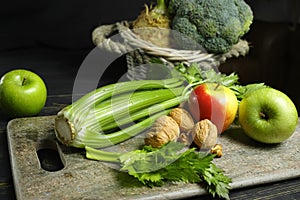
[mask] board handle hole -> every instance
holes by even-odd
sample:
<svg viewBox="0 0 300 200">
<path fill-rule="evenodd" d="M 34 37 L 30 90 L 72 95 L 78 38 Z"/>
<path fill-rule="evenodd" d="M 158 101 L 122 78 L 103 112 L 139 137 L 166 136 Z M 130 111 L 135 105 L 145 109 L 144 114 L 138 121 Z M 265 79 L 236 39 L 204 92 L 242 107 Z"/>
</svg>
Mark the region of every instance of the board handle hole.
<svg viewBox="0 0 300 200">
<path fill-rule="evenodd" d="M 37 156 L 40 164 L 40 167 L 45 170 L 51 172 L 59 171 L 63 169 L 65 167 L 65 163 L 63 159 L 59 145 L 56 142 L 56 141 L 49 139 L 46 139 L 38 141 L 36 149 Z"/>
</svg>

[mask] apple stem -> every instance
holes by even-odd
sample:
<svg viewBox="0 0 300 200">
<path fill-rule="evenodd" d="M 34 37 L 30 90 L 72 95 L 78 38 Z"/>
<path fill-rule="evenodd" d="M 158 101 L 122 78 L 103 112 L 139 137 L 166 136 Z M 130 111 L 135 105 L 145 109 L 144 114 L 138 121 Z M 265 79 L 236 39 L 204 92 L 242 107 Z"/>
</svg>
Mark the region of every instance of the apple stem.
<svg viewBox="0 0 300 200">
<path fill-rule="evenodd" d="M 266 119 L 267 119 L 267 117 L 264 113 L 260 112 L 259 115 L 261 118 Z"/>
<path fill-rule="evenodd" d="M 220 83 L 217 83 L 216 88 L 215 86 L 214 90 L 217 90 L 220 85 Z"/>
<path fill-rule="evenodd" d="M 26 81 L 26 78 L 23 78 L 22 82 L 22 86 L 24 86 Z"/>
</svg>

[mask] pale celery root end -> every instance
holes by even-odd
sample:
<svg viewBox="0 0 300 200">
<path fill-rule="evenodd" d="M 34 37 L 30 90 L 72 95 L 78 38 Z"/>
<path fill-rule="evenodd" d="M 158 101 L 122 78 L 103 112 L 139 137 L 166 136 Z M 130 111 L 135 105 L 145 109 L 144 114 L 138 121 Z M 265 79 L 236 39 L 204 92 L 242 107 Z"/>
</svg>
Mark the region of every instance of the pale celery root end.
<svg viewBox="0 0 300 200">
<path fill-rule="evenodd" d="M 74 140 L 76 135 L 76 132 L 73 124 L 66 118 L 62 115 L 58 115 L 55 119 L 55 130 L 56 138 L 63 144 L 70 146 Z"/>
</svg>

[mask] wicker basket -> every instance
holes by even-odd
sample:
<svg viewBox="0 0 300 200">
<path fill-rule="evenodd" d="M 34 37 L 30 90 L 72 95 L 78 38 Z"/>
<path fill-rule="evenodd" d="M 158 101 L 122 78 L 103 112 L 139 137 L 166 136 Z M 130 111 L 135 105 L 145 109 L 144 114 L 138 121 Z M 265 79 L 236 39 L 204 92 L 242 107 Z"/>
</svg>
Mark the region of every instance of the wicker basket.
<svg viewBox="0 0 300 200">
<path fill-rule="evenodd" d="M 108 51 L 122 55 L 126 54 L 128 69 L 128 79 L 144 79 L 147 71 L 147 67 L 139 67 L 138 69 L 135 67 L 149 62 L 150 59 L 154 57 L 162 60 L 168 66 L 172 67 L 175 62 L 183 62 L 188 65 L 192 63 L 199 63 L 202 69 L 206 70 L 209 69 L 213 69 L 217 70 L 219 65 L 225 62 L 228 58 L 244 56 L 249 52 L 249 46 L 247 41 L 241 40 L 227 52 L 222 54 L 214 54 L 201 50 L 186 50 L 167 48 L 159 47 L 147 41 L 140 39 L 130 28 L 130 23 L 126 21 L 118 22 L 114 24 L 98 26 L 92 33 L 92 39 L 95 45 Z M 112 37 L 118 33 L 119 38 L 114 38 Z"/>
</svg>

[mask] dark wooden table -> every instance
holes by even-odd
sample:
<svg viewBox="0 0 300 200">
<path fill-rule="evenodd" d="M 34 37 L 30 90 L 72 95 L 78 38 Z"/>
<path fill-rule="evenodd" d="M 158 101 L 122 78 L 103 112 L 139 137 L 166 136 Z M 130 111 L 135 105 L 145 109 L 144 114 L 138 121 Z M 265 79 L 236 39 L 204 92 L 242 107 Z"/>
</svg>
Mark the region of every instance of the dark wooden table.
<svg viewBox="0 0 300 200">
<path fill-rule="evenodd" d="M 55 49 L 44 47 L 35 47 L 31 48 L 17 49 L 0 52 L 0 73 L 1 77 L 7 71 L 18 68 L 29 69 L 36 72 L 44 79 L 48 89 L 48 97 L 46 105 L 39 115 L 41 116 L 52 115 L 56 114 L 62 107 L 72 102 L 72 94 L 74 82 L 79 68 L 86 57 L 91 51 L 91 49 Z M 291 180 L 286 180 L 249 188 L 247 188 L 236 190 L 232 190 L 230 195 L 231 199 L 300 199 L 300 179 L 293 179 Z M 14 186 L 7 143 L 6 127 L 8 122 L 8 119 L 1 119 L 0 122 L 0 199 L 15 199 Z M 117 66 L 112 70 L 108 70 L 100 81 L 100 85 L 108 83 L 118 79 L 119 77 L 125 69 L 123 61 L 121 57 L 118 62 L 113 64 Z M 200 199 L 211 199 L 211 196 L 204 196 Z"/>
</svg>

